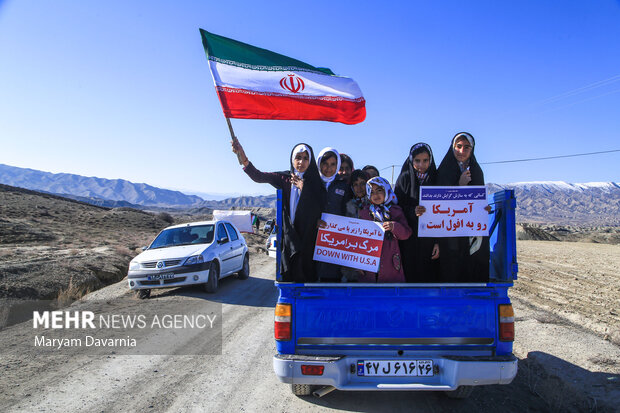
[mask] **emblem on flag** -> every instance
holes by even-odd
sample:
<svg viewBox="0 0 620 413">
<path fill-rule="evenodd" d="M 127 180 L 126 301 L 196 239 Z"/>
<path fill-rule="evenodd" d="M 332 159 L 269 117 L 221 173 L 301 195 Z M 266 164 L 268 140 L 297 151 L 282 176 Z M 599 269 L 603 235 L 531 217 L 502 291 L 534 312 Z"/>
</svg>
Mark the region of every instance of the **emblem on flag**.
<svg viewBox="0 0 620 413">
<path fill-rule="evenodd" d="M 304 90 L 305 85 L 302 79 L 298 77 L 293 74 L 289 74 L 288 77 L 283 77 L 280 81 L 280 86 L 285 89 L 293 93 L 297 93 Z"/>
</svg>

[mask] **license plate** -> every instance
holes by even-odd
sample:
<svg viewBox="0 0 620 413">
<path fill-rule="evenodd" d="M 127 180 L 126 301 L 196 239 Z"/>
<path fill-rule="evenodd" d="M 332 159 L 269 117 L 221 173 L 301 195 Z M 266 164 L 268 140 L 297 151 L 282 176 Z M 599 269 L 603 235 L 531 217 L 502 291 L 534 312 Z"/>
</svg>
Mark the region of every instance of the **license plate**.
<svg viewBox="0 0 620 413">
<path fill-rule="evenodd" d="M 147 279 L 150 280 L 157 280 L 170 279 L 174 278 L 174 274 L 172 273 L 168 273 L 164 274 L 160 274 L 147 276 Z"/>
<path fill-rule="evenodd" d="M 357 365 L 357 376 L 383 376 L 406 377 L 422 377 L 433 376 L 433 360 L 358 360 Z"/>
</svg>

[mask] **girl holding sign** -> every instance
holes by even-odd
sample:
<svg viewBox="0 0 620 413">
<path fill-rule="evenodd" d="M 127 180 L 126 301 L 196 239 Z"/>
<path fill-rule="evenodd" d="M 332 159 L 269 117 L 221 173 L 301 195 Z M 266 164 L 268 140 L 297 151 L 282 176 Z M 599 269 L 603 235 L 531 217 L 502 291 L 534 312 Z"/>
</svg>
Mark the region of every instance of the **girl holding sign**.
<svg viewBox="0 0 620 413">
<path fill-rule="evenodd" d="M 319 154 L 317 161 L 320 177 L 323 182 L 324 191 L 324 202 L 322 212 L 344 216 L 346 209 L 346 203 L 350 196 L 348 184 L 337 175 L 341 165 L 341 159 L 337 150 L 330 147 L 325 147 Z M 342 277 L 340 266 L 328 263 L 318 262 L 316 266 L 320 282 L 336 283 L 341 281 Z M 325 222 L 319 219 L 318 225 L 324 228 Z"/>
<path fill-rule="evenodd" d="M 455 237 L 441 239 L 440 278 L 442 282 L 487 282 L 489 277 L 489 237 Z M 485 185 L 484 176 L 474 154 L 475 141 L 472 135 L 466 132 L 460 132 L 453 137 L 450 148 L 441 163 L 438 170 L 437 185 L 443 186 Z M 487 206 L 487 212 L 491 208 Z"/>
<path fill-rule="evenodd" d="M 283 281 L 308 282 L 316 282 L 316 274 L 313 257 L 315 241 L 317 234 L 317 221 L 320 219 L 324 196 L 324 191 L 312 149 L 309 145 L 301 143 L 293 148 L 290 158 L 290 172 L 274 172 L 268 173 L 259 171 L 248 159 L 239 141 L 235 138 L 232 142 L 232 148 L 245 172 L 252 180 L 258 183 L 268 183 L 277 189 L 282 189 L 282 242 L 279 246 L 281 253 L 280 271 Z"/>
<path fill-rule="evenodd" d="M 419 206 L 420 186 L 431 186 L 436 185 L 437 177 L 437 170 L 431 149 L 428 144 L 421 142 L 411 146 L 409 155 L 405 161 L 395 186 L 395 193 L 409 225 L 413 229 L 413 234 L 410 238 L 398 242 L 403 256 L 403 265 L 405 276 L 407 282 L 430 283 L 439 281 L 439 248 L 438 241 L 434 238 L 418 238 L 418 217 L 425 213 L 425 207 Z"/>
<path fill-rule="evenodd" d="M 364 276 L 357 281 L 361 282 L 404 283 L 405 279 L 399 246 L 399 240 L 404 240 L 410 237 L 412 233 L 401 208 L 397 205 L 397 199 L 388 181 L 381 177 L 374 177 L 367 182 L 366 189 L 370 204 L 365 206 L 359 213 L 359 218 L 381 222 L 385 233 L 381 252 L 379 273 L 364 272 Z"/>
</svg>

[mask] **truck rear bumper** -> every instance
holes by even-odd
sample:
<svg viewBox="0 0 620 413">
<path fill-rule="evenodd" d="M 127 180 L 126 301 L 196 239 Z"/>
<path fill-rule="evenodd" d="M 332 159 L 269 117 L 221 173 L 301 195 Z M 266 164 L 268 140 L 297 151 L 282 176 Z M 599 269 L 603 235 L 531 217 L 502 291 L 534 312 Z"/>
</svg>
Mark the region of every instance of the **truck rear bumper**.
<svg viewBox="0 0 620 413">
<path fill-rule="evenodd" d="M 275 355 L 273 359 L 275 373 L 281 382 L 293 384 L 306 384 L 326 386 L 333 386 L 340 390 L 391 390 L 414 391 L 447 391 L 454 390 L 461 386 L 471 386 L 497 384 L 508 384 L 516 377 L 518 360 L 514 356 L 478 359 L 473 358 L 461 359 L 432 357 L 435 372 L 433 376 L 419 377 L 384 377 L 358 376 L 356 367 L 359 360 L 370 361 L 373 357 L 321 357 L 294 355 Z M 302 375 L 301 365 L 324 365 L 323 375 Z"/>
</svg>

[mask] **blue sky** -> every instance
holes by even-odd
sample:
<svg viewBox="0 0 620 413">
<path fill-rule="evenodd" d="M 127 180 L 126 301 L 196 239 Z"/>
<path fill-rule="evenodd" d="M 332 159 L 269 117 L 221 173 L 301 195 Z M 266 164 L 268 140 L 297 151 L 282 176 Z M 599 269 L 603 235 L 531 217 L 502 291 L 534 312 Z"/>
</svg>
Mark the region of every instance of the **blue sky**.
<svg viewBox="0 0 620 413">
<path fill-rule="evenodd" d="M 373 164 L 380 168 L 402 164 L 411 145 L 422 140 L 432 145 L 439 164 L 454 134 L 465 129 L 477 139 L 476 155 L 480 163 L 620 149 L 620 1 L 385 1 L 381 2 L 335 1 L 294 2 L 286 1 L 175 1 L 128 2 L 124 1 L 0 1 L 0 163 L 27 168 L 141 182 L 161 187 L 213 193 L 273 193 L 270 186 L 255 184 L 245 176 L 230 149 L 228 129 L 217 98 L 197 28 L 266 48 L 356 79 L 367 101 L 367 121 L 353 126 L 327 122 L 293 121 L 233 120 L 233 126 L 250 159 L 262 170 L 287 170 L 289 152 L 296 142 L 307 141 L 318 151 L 330 145 L 352 156 L 357 166 Z M 620 181 L 620 152 L 602 155 L 534 162 L 483 165 L 487 182 L 503 183 L 539 180 L 562 180 L 570 182 Z M 390 179 L 391 168 L 381 172 Z"/>
</svg>

